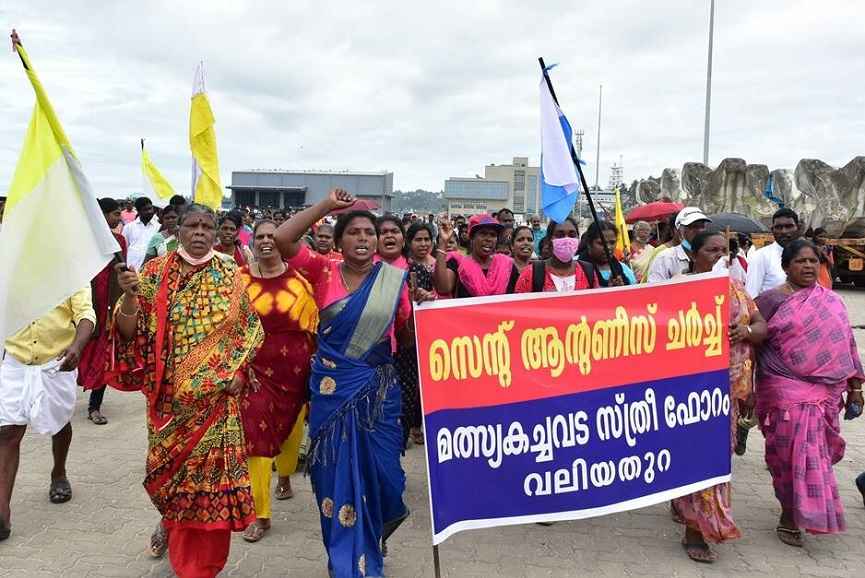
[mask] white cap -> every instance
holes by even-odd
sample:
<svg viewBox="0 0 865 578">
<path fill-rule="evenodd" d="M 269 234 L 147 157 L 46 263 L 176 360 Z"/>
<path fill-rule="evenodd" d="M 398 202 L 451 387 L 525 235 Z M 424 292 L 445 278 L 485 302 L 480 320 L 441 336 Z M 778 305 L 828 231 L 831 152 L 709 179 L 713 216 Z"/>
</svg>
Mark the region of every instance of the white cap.
<svg viewBox="0 0 865 578">
<path fill-rule="evenodd" d="M 699 221 L 706 221 L 711 222 L 711 220 L 704 214 L 700 208 L 696 207 L 684 207 L 678 214 L 675 221 L 675 226 L 676 228 L 688 226 Z"/>
</svg>

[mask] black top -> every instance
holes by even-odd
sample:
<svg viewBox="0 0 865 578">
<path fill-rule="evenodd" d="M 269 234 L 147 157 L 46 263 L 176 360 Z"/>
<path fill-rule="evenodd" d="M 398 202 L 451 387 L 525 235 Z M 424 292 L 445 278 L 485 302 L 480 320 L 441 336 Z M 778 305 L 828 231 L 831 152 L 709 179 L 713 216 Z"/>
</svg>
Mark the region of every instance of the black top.
<svg viewBox="0 0 865 578">
<path fill-rule="evenodd" d="M 456 277 L 455 298 L 462 298 L 475 297 L 475 295 L 470 294 L 461 281 L 458 273 L 459 265 L 456 259 L 450 258 L 447 262 L 447 267 L 454 272 Z M 520 274 L 516 266 L 512 263 L 511 273 L 507 287 L 506 294 L 513 294 L 515 286 Z M 472 257 L 466 256 L 463 258 L 470 258 Z M 485 274 L 489 273 L 485 270 Z"/>
</svg>

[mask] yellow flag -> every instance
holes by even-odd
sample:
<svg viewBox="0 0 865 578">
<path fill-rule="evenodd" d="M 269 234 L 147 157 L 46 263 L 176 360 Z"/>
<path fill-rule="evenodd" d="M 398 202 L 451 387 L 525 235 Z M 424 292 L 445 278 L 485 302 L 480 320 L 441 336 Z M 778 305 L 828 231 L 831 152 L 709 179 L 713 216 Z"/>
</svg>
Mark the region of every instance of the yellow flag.
<svg viewBox="0 0 865 578">
<path fill-rule="evenodd" d="M 155 206 L 162 208 L 166 206 L 175 192 L 171 185 L 154 164 L 144 146 L 142 138 L 142 171 L 144 178 L 144 184 L 145 194 Z"/>
<path fill-rule="evenodd" d="M 5 339 L 48 312 L 80 289 L 89 285 L 92 278 L 107 265 L 120 248 L 109 228 L 90 185 L 24 48 L 13 31 L 14 45 L 36 96 L 36 101 L 14 176 L 8 192 L 0 241 L 0 340 Z"/>
<path fill-rule="evenodd" d="M 190 113 L 190 146 L 194 161 L 192 186 L 193 198 L 194 202 L 208 206 L 215 210 L 220 209 L 223 199 L 223 192 L 220 180 L 216 138 L 214 127 L 215 121 L 205 90 L 203 63 L 200 63 L 196 71 Z"/>
<path fill-rule="evenodd" d="M 618 186 L 615 190 L 615 225 L 617 233 L 617 238 L 615 250 L 615 254 L 617 259 L 621 260 L 630 253 L 630 241 L 626 224 L 622 208 L 620 193 Z"/>
</svg>

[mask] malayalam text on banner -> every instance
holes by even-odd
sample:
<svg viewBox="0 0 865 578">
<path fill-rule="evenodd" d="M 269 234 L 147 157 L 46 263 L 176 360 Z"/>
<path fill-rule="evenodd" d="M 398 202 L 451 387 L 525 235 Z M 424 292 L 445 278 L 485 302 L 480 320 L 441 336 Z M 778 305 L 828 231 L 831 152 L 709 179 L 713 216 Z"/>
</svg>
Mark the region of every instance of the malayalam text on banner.
<svg viewBox="0 0 865 578">
<path fill-rule="evenodd" d="M 442 301 L 419 306 L 415 313 L 420 378 L 425 427 L 434 544 L 461 530 L 523 523 L 586 518 L 647 506 L 728 481 L 731 471 L 728 321 L 729 278 L 725 275 L 710 273 L 661 284 L 560 294 L 553 293 Z"/>
</svg>

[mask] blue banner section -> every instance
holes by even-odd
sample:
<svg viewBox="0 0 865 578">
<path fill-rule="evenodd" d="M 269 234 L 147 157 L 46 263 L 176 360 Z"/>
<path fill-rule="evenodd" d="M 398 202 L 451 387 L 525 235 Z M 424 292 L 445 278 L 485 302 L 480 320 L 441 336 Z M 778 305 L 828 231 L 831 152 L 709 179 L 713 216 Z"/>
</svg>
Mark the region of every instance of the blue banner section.
<svg viewBox="0 0 865 578">
<path fill-rule="evenodd" d="M 731 413 L 728 370 L 717 371 L 491 407 L 441 410 L 425 416 L 434 534 L 444 540 L 450 526 L 461 522 L 556 514 L 563 518 L 579 518 L 627 509 L 622 503 L 631 501 L 630 508 L 642 507 L 670 498 L 670 493 L 711 480 L 731 474 Z M 483 522 L 476 527 L 499 524 Z"/>
</svg>

